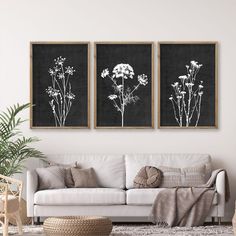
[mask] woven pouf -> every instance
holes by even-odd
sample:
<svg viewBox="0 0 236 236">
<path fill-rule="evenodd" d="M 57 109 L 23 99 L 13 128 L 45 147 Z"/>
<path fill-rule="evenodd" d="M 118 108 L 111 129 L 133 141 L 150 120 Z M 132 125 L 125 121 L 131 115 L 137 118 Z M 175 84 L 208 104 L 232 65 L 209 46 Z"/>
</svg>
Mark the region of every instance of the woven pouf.
<svg viewBox="0 0 236 236">
<path fill-rule="evenodd" d="M 103 236 L 107 236 L 111 233 L 112 229 L 112 224 L 111 220 L 105 217 L 87 216 L 80 216 L 76 217 L 55 217 L 47 218 L 44 222 L 43 227 L 44 231 L 47 236 L 67 236 L 65 235 L 72 236 Z"/>
</svg>

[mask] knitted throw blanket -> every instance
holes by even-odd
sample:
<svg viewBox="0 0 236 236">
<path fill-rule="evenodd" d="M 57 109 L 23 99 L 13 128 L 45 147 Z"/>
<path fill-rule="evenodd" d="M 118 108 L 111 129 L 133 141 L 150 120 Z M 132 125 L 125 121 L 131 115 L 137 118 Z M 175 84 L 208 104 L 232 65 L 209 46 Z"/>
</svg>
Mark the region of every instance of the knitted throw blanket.
<svg viewBox="0 0 236 236">
<path fill-rule="evenodd" d="M 206 184 L 198 187 L 186 188 L 171 188 L 162 190 L 157 196 L 153 204 L 152 209 L 150 216 L 152 221 L 160 226 L 174 227 L 172 226 L 185 226 L 190 227 L 195 226 L 199 226 L 203 224 L 211 208 L 215 192 L 214 187 L 216 177 L 219 172 L 224 171 L 223 169 L 218 169 L 213 172 L 211 177 Z M 225 184 L 226 200 L 228 200 L 230 195 L 228 178 L 226 172 Z"/>
<path fill-rule="evenodd" d="M 177 226 L 185 226 L 189 227 L 202 225 L 206 218 L 212 205 L 212 203 L 215 191 L 211 189 L 205 188 L 173 188 L 169 189 L 166 189 L 160 192 L 157 196 L 154 202 L 151 213 L 151 218 L 153 222 L 160 226 L 170 227 Z"/>
</svg>

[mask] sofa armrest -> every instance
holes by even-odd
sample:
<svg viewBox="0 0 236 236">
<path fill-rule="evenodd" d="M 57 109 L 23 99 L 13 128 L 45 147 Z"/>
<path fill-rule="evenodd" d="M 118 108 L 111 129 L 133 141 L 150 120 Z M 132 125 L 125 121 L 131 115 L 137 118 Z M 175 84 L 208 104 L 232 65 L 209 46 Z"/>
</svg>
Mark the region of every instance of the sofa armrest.
<svg viewBox="0 0 236 236">
<path fill-rule="evenodd" d="M 34 195 L 37 190 L 38 186 L 38 178 L 37 174 L 35 170 L 29 170 L 31 171 L 27 171 L 27 204 L 27 216 L 29 217 L 33 217 L 34 215 Z"/>
<path fill-rule="evenodd" d="M 218 212 L 218 217 L 224 217 L 225 209 L 225 171 L 222 171 L 218 173 L 216 179 L 216 188 L 218 200 L 218 206 L 217 204 Z"/>
</svg>

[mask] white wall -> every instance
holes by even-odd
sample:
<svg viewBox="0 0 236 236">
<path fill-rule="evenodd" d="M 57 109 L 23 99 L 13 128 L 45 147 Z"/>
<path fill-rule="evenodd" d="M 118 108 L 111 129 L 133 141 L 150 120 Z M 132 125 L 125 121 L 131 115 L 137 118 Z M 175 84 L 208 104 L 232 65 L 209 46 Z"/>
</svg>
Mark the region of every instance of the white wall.
<svg viewBox="0 0 236 236">
<path fill-rule="evenodd" d="M 231 200 L 227 207 L 228 220 L 232 217 L 236 192 L 235 184 L 236 180 L 235 162 L 236 136 L 236 115 L 235 96 L 236 80 L 235 76 L 236 34 L 235 24 L 236 20 L 236 0 L 201 0 L 195 1 L 189 0 L 71 0 L 0 0 L 0 110 L 17 102 L 24 103 L 29 101 L 29 41 L 120 41 L 197 40 L 210 40 L 219 41 L 219 129 L 215 130 L 90 130 L 30 130 L 28 122 L 23 128 L 26 135 L 38 136 L 42 141 L 37 145 L 44 153 L 85 152 L 101 153 L 140 152 L 193 152 L 210 153 L 214 159 L 215 166 L 227 168 L 229 174 L 232 194 Z M 93 101 L 93 60 L 91 60 L 91 101 Z M 155 125 L 156 119 L 157 89 L 155 85 Z M 91 120 L 93 124 L 93 102 L 91 108 Z M 155 69 L 155 81 L 157 81 L 156 68 Z M 90 54 L 93 55 L 93 46 Z M 28 117 L 27 111 L 24 116 Z"/>
</svg>

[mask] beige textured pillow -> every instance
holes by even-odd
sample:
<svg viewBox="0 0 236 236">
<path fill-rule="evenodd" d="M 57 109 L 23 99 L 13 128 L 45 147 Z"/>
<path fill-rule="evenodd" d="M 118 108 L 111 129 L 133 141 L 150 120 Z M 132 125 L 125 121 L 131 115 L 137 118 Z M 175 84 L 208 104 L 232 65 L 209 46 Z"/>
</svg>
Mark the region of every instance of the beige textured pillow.
<svg viewBox="0 0 236 236">
<path fill-rule="evenodd" d="M 71 171 L 74 182 L 74 187 L 79 188 L 94 188 L 99 187 L 94 169 L 92 168 L 87 169 L 71 168 Z"/>
<path fill-rule="evenodd" d="M 65 188 L 65 177 L 64 179 L 65 172 L 64 168 L 56 166 L 51 166 L 53 167 L 41 168 L 37 168 L 36 171 L 38 175 L 38 190 L 50 189 L 54 189 Z"/>
<path fill-rule="evenodd" d="M 142 167 L 136 176 L 134 180 L 134 188 L 155 188 L 159 186 L 161 182 L 162 176 L 162 172 L 158 169 L 156 167 L 148 166 L 144 166 L 146 167 Z"/>
<path fill-rule="evenodd" d="M 160 187 L 179 187 L 177 186 L 184 187 L 195 187 L 206 183 L 206 166 L 204 165 L 199 165 L 190 167 L 182 168 L 177 168 L 162 166 L 158 167 L 163 173 L 163 178 Z"/>
<path fill-rule="evenodd" d="M 174 187 L 181 186 L 181 170 L 180 168 L 176 168 L 164 166 L 161 166 L 157 168 L 160 169 L 162 171 L 163 175 L 162 181 L 160 187 L 163 188 Z"/>
<path fill-rule="evenodd" d="M 189 187 L 194 187 L 202 185 L 206 183 L 206 166 L 204 165 L 198 165 L 196 166 L 184 168 L 181 169 L 182 182 L 182 186 Z"/>
</svg>

